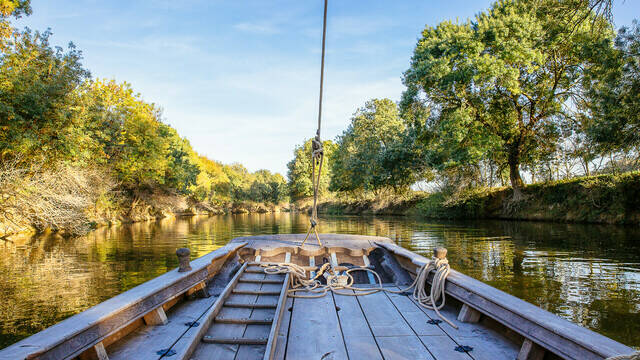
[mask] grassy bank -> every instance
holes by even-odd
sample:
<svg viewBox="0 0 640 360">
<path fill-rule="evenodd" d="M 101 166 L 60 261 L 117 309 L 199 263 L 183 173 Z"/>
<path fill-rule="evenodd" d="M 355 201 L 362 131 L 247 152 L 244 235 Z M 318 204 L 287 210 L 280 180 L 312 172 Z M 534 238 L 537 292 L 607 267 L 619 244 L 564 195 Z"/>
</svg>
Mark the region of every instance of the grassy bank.
<svg viewBox="0 0 640 360">
<path fill-rule="evenodd" d="M 331 200 L 323 202 L 319 207 L 320 212 L 330 214 L 368 214 L 391 215 L 415 215 L 425 217 L 447 219 L 478 219 L 487 218 L 498 219 L 604 223 L 615 224 L 640 224 L 640 172 L 636 171 L 617 175 L 602 175 L 529 185 L 524 190 L 524 198 L 519 201 L 512 201 L 512 191 L 509 187 L 491 189 L 477 188 L 454 194 L 435 193 L 431 194 L 416 194 L 402 198 L 382 200 L 378 199 L 362 200 Z M 308 204 L 302 204 L 301 210 L 305 210 Z"/>
<path fill-rule="evenodd" d="M 212 199 L 207 201 L 199 200 L 191 194 L 182 193 L 170 187 L 153 184 L 140 184 L 135 187 L 128 187 L 118 182 L 111 172 L 103 167 L 81 167 L 66 165 L 60 165 L 52 168 L 36 167 L 26 168 L 5 163 L 0 165 L 0 239 L 8 239 L 18 236 L 26 236 L 46 231 L 55 231 L 67 236 L 81 235 L 96 227 L 153 220 L 178 216 L 211 215 L 230 213 L 262 213 L 280 211 L 281 206 L 249 201 L 240 201 Z"/>
</svg>

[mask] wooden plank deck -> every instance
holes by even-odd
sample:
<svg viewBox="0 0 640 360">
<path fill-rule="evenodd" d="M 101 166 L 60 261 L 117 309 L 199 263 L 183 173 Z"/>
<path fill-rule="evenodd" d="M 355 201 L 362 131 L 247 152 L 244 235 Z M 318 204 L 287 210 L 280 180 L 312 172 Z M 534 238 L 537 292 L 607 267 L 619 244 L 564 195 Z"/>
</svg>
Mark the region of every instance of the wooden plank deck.
<svg viewBox="0 0 640 360">
<path fill-rule="evenodd" d="M 432 325 L 427 322 L 438 315 L 420 307 L 408 296 L 399 294 L 377 293 L 358 297 L 329 294 L 322 298 L 313 299 L 297 298 L 288 300 L 286 308 L 291 308 L 290 316 L 283 319 L 283 325 L 280 329 L 280 341 L 274 359 L 360 359 L 375 360 L 379 359 L 438 360 L 471 360 L 507 358 L 514 359 L 518 353 L 518 346 L 508 345 L 509 341 L 501 335 L 478 324 L 468 324 L 457 321 L 452 309 L 447 309 L 447 316 L 460 326 L 460 330 L 455 330 L 445 323 Z M 454 350 L 460 345 L 470 345 L 474 349 L 468 353 Z"/>
</svg>

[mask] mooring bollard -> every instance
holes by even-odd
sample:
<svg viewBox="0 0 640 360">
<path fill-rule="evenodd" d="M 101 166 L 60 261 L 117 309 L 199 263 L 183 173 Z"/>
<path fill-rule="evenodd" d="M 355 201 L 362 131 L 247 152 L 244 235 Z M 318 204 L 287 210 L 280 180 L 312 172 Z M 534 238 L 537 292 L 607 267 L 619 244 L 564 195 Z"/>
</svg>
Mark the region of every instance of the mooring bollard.
<svg viewBox="0 0 640 360">
<path fill-rule="evenodd" d="M 434 252 L 434 257 L 438 259 L 445 259 L 447 254 L 447 249 L 445 248 L 436 248 L 432 251 Z"/>
<path fill-rule="evenodd" d="M 187 248 L 179 248 L 176 252 L 176 254 L 179 260 L 179 272 L 186 272 L 192 270 L 191 266 L 190 265 L 190 250 Z"/>
</svg>

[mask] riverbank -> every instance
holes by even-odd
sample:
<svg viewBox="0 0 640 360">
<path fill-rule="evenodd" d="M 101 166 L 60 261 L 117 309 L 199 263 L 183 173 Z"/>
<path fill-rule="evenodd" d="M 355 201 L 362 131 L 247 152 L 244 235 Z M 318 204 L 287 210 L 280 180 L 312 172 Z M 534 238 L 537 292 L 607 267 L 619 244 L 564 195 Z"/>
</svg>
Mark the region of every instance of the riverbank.
<svg viewBox="0 0 640 360">
<path fill-rule="evenodd" d="M 47 167 L 36 164 L 29 166 L 8 162 L 0 163 L 0 240 L 16 236 L 27 236 L 48 231 L 56 232 L 64 236 L 82 235 L 97 227 L 154 220 L 170 217 L 235 213 L 263 213 L 280 211 L 289 207 L 269 204 L 282 201 L 269 200 L 269 191 L 248 193 L 253 188 L 262 189 L 261 184 L 269 179 L 269 174 L 261 173 L 262 178 L 253 181 L 250 186 L 231 197 L 231 188 L 223 188 L 213 195 L 205 189 L 187 190 L 153 182 L 143 182 L 132 185 L 120 182 L 112 170 L 104 166 L 93 166 L 85 167 L 63 164 Z M 247 184 L 252 174 L 244 173 Z"/>
<path fill-rule="evenodd" d="M 523 191 L 524 195 L 521 201 L 512 201 L 512 188 L 506 187 L 488 189 L 479 187 L 456 194 L 432 193 L 417 193 L 397 199 L 331 200 L 323 202 L 319 205 L 319 212 L 329 214 L 374 215 L 411 215 L 429 218 L 444 219 L 496 219 L 617 224 L 640 225 L 640 171 L 615 175 L 611 174 L 577 178 L 566 180 L 527 185 Z M 310 207 L 309 202 L 298 203 L 298 210 L 305 211 Z"/>
<path fill-rule="evenodd" d="M 203 215 L 208 216 L 230 214 L 271 213 L 290 210 L 286 204 L 279 205 L 259 203 L 248 201 L 217 204 L 196 201 L 191 197 L 160 189 L 151 190 L 126 192 L 120 191 L 114 191 L 107 196 L 103 194 L 88 206 L 68 210 L 65 215 L 68 219 L 59 223 L 51 222 L 49 226 L 43 226 L 44 222 L 30 222 L 28 218 L 17 220 L 0 222 L 0 239 L 14 240 L 21 237 L 30 237 L 36 234 L 50 231 L 57 232 L 64 236 L 77 236 L 101 227 L 158 220 L 167 218 L 184 217 Z"/>
</svg>

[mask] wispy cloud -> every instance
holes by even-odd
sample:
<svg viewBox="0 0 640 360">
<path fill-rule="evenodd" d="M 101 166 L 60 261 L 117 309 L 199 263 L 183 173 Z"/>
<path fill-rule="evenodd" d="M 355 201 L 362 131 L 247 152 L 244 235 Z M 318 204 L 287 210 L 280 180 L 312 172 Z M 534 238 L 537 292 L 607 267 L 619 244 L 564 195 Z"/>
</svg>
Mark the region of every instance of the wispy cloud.
<svg viewBox="0 0 640 360">
<path fill-rule="evenodd" d="M 249 33 L 270 35 L 279 33 L 282 31 L 275 24 L 269 23 L 255 23 L 244 22 L 233 25 L 233 28 L 240 31 Z"/>
</svg>

